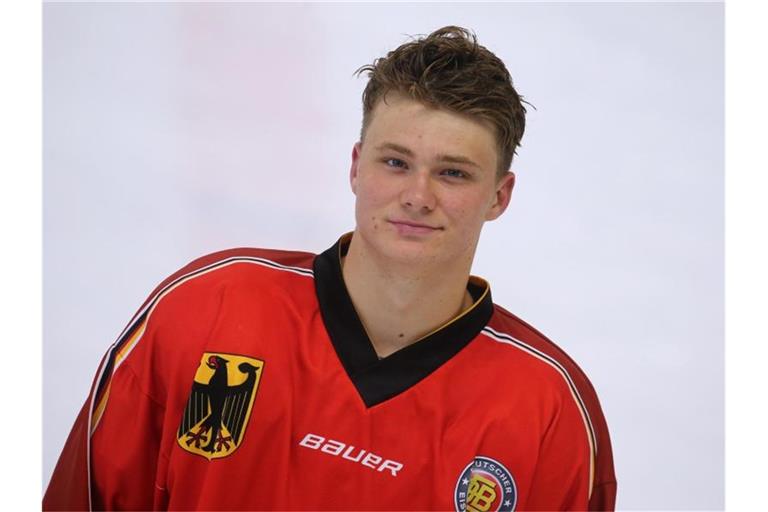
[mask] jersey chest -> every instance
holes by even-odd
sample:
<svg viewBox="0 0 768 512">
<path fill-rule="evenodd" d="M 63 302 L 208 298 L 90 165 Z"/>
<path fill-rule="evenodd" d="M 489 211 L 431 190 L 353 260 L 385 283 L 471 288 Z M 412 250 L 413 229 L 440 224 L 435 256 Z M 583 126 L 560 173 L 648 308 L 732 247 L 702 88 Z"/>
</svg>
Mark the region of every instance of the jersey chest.
<svg viewBox="0 0 768 512">
<path fill-rule="evenodd" d="M 172 508 L 247 508 L 428 509 L 474 508 L 478 510 L 508 510 L 524 493 L 534 468 L 540 427 L 534 415 L 509 415 L 516 399 L 513 390 L 501 389 L 482 373 L 490 362 L 472 346 L 406 391 L 372 407 L 366 406 L 332 346 L 320 315 L 315 311 L 278 307 L 266 312 L 247 308 L 220 313 L 221 318 L 197 345 L 201 360 L 189 382 L 177 382 L 172 401 L 179 422 L 165 430 L 168 505 Z"/>
</svg>

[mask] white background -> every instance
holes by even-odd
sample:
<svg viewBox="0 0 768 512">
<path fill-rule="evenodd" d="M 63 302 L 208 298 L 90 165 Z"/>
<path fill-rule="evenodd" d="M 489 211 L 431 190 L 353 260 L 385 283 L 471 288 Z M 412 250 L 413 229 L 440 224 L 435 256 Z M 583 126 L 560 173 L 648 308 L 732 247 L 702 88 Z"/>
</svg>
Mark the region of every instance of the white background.
<svg viewBox="0 0 768 512">
<path fill-rule="evenodd" d="M 473 271 L 491 281 L 495 301 L 532 323 L 564 348 L 588 374 L 599 394 L 612 436 L 619 490 L 618 507 L 625 509 L 714 509 L 723 507 L 723 9 L 721 4 L 386 4 L 132 4 L 49 4 L 44 7 L 44 418 L 43 484 L 47 481 L 101 356 L 154 285 L 193 257 L 229 246 L 260 246 L 322 251 L 353 226 L 353 198 L 347 183 L 350 151 L 359 131 L 363 78 L 354 78 L 353 71 L 415 35 L 449 24 L 467 26 L 507 64 L 518 89 L 537 108 L 529 110 L 527 132 L 513 168 L 518 178 L 512 204 L 503 218 L 486 226 Z"/>
</svg>

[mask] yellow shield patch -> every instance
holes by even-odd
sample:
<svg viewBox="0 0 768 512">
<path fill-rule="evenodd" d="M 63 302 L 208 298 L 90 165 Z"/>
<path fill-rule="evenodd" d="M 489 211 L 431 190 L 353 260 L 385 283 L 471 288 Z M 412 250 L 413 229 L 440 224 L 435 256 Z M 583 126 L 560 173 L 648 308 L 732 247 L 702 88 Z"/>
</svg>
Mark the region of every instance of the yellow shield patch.
<svg viewBox="0 0 768 512">
<path fill-rule="evenodd" d="M 264 361 L 239 355 L 205 352 L 201 359 L 177 434 L 177 440 L 180 447 L 187 451 L 204 457 L 210 460 L 231 455 L 241 444 L 264 367 Z"/>
</svg>

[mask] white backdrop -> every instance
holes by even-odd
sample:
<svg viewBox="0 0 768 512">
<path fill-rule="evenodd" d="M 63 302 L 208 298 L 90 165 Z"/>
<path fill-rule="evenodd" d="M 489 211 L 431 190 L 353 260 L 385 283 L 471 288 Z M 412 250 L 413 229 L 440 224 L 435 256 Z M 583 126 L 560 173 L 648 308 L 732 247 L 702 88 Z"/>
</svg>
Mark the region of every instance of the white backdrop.
<svg viewBox="0 0 768 512">
<path fill-rule="evenodd" d="M 518 179 L 510 208 L 500 220 L 485 226 L 473 272 L 490 280 L 495 301 L 533 324 L 566 350 L 587 373 L 598 392 L 612 435 L 621 509 L 722 509 L 724 504 L 723 281 L 724 38 L 722 4 L 54 4 L 44 6 L 44 434 L 43 489 L 104 352 L 152 288 L 167 275 L 199 255 L 231 246 L 254 246 L 322 251 L 353 226 L 353 199 L 347 179 L 351 149 L 358 136 L 365 79 L 353 77 L 353 71 L 408 39 L 451 23 L 468 27 L 507 64 L 519 92 L 531 103 L 526 134 L 513 167 Z"/>
</svg>

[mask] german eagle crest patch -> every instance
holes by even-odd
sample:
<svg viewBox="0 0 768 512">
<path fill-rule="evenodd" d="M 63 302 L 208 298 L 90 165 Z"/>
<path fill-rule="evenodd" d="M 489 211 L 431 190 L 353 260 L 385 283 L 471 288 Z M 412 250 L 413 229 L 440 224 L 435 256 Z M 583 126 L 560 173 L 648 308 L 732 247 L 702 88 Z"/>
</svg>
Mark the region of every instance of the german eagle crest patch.
<svg viewBox="0 0 768 512">
<path fill-rule="evenodd" d="M 187 451 L 204 457 L 210 460 L 231 455 L 241 444 L 251 413 L 254 400 L 264 366 L 264 361 L 239 355 L 205 352 L 201 359 L 177 434 L 177 440 L 180 447 Z"/>
</svg>

